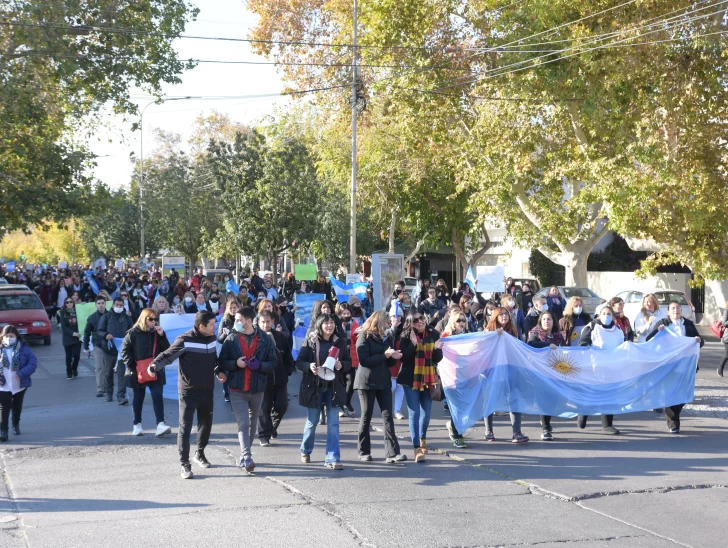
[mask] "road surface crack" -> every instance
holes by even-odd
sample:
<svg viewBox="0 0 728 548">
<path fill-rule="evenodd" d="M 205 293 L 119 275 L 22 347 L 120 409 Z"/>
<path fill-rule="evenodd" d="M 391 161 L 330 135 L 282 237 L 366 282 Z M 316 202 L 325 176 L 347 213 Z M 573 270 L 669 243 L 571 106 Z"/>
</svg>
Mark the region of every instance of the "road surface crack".
<svg viewBox="0 0 728 548">
<path fill-rule="evenodd" d="M 18 504 L 15 496 L 10 478 L 7 472 L 7 468 L 5 462 L 5 455 L 0 452 L 0 458 L 2 461 L 2 476 L 8 500 L 11 505 L 13 513 L 17 518 L 17 529 L 22 535 L 26 547 L 29 547 L 29 541 L 26 534 L 26 527 L 23 521 L 22 515 L 19 510 Z"/>
</svg>

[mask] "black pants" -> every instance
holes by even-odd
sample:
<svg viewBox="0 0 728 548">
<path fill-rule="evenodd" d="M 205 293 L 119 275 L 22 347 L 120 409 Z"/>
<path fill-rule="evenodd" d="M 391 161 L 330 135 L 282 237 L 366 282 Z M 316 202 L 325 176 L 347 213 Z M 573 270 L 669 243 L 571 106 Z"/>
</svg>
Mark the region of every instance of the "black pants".
<svg viewBox="0 0 728 548">
<path fill-rule="evenodd" d="M 718 372 L 721 374 L 723 373 L 726 363 L 728 363 L 728 343 L 724 343 L 724 354 L 719 364 L 718 368 Z"/>
<path fill-rule="evenodd" d="M 223 384 L 222 382 L 223 390 L 223 394 L 225 399 L 228 400 L 230 399 L 230 393 L 229 386 L 227 381 L 226 380 Z"/>
<path fill-rule="evenodd" d="M 82 348 L 82 344 L 80 341 L 75 344 L 64 346 L 65 352 L 67 377 L 77 375 L 78 365 Z"/>
<path fill-rule="evenodd" d="M 8 429 L 8 421 L 12 409 L 12 424 L 15 426 L 19 425 L 24 396 L 27 391 L 27 388 L 15 394 L 8 391 L 0 391 L 0 429 L 7 431 Z"/>
<path fill-rule="evenodd" d="M 374 407 L 374 403 L 376 399 L 381 411 L 384 427 L 384 435 L 385 441 L 386 457 L 394 457 L 400 453 L 400 448 L 395 433 L 392 411 L 392 393 L 390 387 L 379 390 L 359 390 L 359 398 L 361 409 L 361 415 L 359 427 L 358 442 L 359 455 L 366 455 L 371 454 L 370 429 L 370 425 Z"/>
<path fill-rule="evenodd" d="M 552 416 L 540 416 L 540 423 L 544 432 L 548 431 L 549 432 L 553 431 L 552 430 L 551 421 Z"/>
<path fill-rule="evenodd" d="M 356 368 L 352 368 L 345 374 L 346 382 L 346 407 L 351 410 L 352 408 L 351 403 L 354 391 L 354 384 L 356 373 Z"/>
<path fill-rule="evenodd" d="M 192 423 L 196 411 L 197 414 L 197 450 L 203 452 L 209 441 L 213 419 L 213 390 L 183 392 L 179 393 L 179 414 L 178 447 L 181 464 L 189 464 L 190 438 Z"/>
<path fill-rule="evenodd" d="M 609 427 L 613 426 L 613 421 L 614 415 L 606 415 L 602 414 L 601 417 L 601 423 L 603 428 Z M 583 419 L 585 424 L 586 424 L 588 416 L 579 416 L 580 419 L 584 418 Z"/>
<path fill-rule="evenodd" d="M 138 384 L 133 387 L 133 400 L 132 404 L 133 410 L 133 425 L 142 423 L 142 410 L 147 388 L 148 386 L 152 399 L 153 407 L 155 415 L 156 425 L 164 421 L 163 385 L 159 382 L 152 382 L 145 384 Z"/>
<path fill-rule="evenodd" d="M 680 414 L 685 404 L 678 405 L 672 406 L 665 408 L 665 413 L 667 424 L 670 429 L 675 428 L 680 429 Z"/>
<path fill-rule="evenodd" d="M 270 440 L 273 432 L 277 430 L 288 408 L 288 399 L 287 384 L 279 386 L 268 385 L 264 394 L 259 415 L 258 438 L 262 440 Z"/>
</svg>

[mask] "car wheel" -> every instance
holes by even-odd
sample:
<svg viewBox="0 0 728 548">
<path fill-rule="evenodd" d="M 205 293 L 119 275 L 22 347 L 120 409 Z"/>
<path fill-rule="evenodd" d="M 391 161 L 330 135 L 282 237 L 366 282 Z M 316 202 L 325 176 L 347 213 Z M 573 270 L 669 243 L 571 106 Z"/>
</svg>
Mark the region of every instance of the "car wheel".
<svg viewBox="0 0 728 548">
<path fill-rule="evenodd" d="M 51 338 L 49 335 L 48 337 L 44 337 L 43 342 L 44 345 L 46 346 L 50 346 L 51 344 Z"/>
</svg>

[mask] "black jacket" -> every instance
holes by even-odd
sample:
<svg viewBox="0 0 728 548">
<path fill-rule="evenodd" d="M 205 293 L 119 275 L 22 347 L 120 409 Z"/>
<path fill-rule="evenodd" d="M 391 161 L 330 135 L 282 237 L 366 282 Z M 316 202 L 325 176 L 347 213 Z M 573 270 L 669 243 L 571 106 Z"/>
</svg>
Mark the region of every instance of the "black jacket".
<svg viewBox="0 0 728 548">
<path fill-rule="evenodd" d="M 684 325 L 685 329 L 685 336 L 694 338 L 695 337 L 700 337 L 700 347 L 702 348 L 704 344 L 704 340 L 699 334 L 696 328 L 694 323 L 690 320 L 683 318 Z M 646 340 L 648 341 L 655 337 L 658 332 L 660 324 L 667 327 L 673 323 L 670 318 L 663 318 L 657 322 L 652 332 L 648 335 Z"/>
<path fill-rule="evenodd" d="M 256 334 L 258 341 L 254 356 L 260 363 L 259 369 L 251 372 L 249 393 L 255 393 L 264 392 L 268 384 L 268 376 L 274 374 L 277 362 L 276 348 L 273 339 L 263 332 L 256 328 Z M 236 390 L 243 391 L 244 387 L 245 370 L 238 367 L 236 361 L 244 355 L 239 341 L 240 333 L 231 331 L 222 346 L 218 362 L 218 370 L 227 375 L 229 388 Z"/>
<path fill-rule="evenodd" d="M 168 349 L 155 358 L 154 365 L 158 372 L 179 358 L 179 366 L 178 387 L 181 392 L 214 390 L 215 372 L 217 365 L 216 339 L 214 335 L 208 337 L 199 332 L 195 327 L 179 336 Z"/>
<path fill-rule="evenodd" d="M 405 386 L 412 387 L 414 376 L 416 349 L 409 337 L 405 337 L 400 334 L 400 342 L 399 349 L 402 353 L 401 364 L 401 368 L 397 380 L 397 384 Z M 443 357 L 442 349 L 434 349 L 432 353 L 432 360 L 435 365 L 441 361 Z M 436 330 L 429 330 L 432 336 L 433 342 L 439 340 L 440 336 Z"/>
<path fill-rule="evenodd" d="M 268 386 L 282 386 L 287 385 L 289 376 L 294 372 L 295 367 L 288 338 L 283 333 L 273 330 L 269 334 L 273 339 L 275 344 L 277 357 L 275 369 L 273 374 L 268 376 Z"/>
<path fill-rule="evenodd" d="M 131 317 L 128 316 L 125 311 L 120 314 L 115 313 L 113 310 L 106 313 L 101 317 L 97 330 L 97 335 L 100 340 L 104 341 L 107 335 L 110 334 L 116 338 L 123 338 L 126 334 L 133 324 Z M 108 348 L 108 342 L 103 342 L 101 348 L 106 352 L 113 355 L 117 354 L 116 348 L 112 345 L 111 349 Z"/>
<path fill-rule="evenodd" d="M 171 346 L 166 335 L 159 337 L 155 331 L 143 331 L 138 327 L 134 327 L 127 332 L 122 343 L 121 352 L 121 358 L 127 369 L 127 376 L 129 381 L 129 385 L 132 389 L 138 385 L 136 366 L 138 361 L 151 358 L 155 358 Z M 166 384 L 166 371 L 163 369 L 157 373 L 157 380 L 146 384 Z M 153 356 L 154 342 L 156 336 L 156 350 Z"/>
<path fill-rule="evenodd" d="M 351 359 L 344 339 L 339 337 L 335 333 L 329 341 L 321 340 L 315 332 L 306 338 L 300 350 L 295 365 L 303 374 L 299 391 L 299 402 L 301 406 L 308 408 L 319 408 L 319 392 L 329 388 L 333 388 L 332 399 L 332 407 L 343 407 L 346 403 L 346 374 L 351 368 Z M 323 364 L 332 345 L 339 348 L 339 360 L 342 364 L 342 370 L 334 370 L 335 376 L 333 381 L 327 382 L 322 380 L 318 375 L 314 375 L 309 367 L 311 363 Z M 319 358 L 317 361 L 314 353 L 318 342 Z"/>
<path fill-rule="evenodd" d="M 103 338 L 98 335 L 98 326 L 101 319 L 107 312 L 101 314 L 97 311 L 92 314 L 88 317 L 86 326 L 84 330 L 83 341 L 83 349 L 88 350 L 90 340 L 95 348 L 102 348 L 104 342 Z"/>
<path fill-rule="evenodd" d="M 540 316 L 541 313 L 535 307 L 530 309 L 524 318 L 524 324 L 523 329 L 526 334 L 530 332 L 532 329 L 538 325 Z"/>
<path fill-rule="evenodd" d="M 383 339 L 377 336 L 365 333 L 361 333 L 357 338 L 356 349 L 359 365 L 355 378 L 354 389 L 359 390 L 381 390 L 386 389 L 391 390 L 391 376 L 385 354 L 386 350 L 393 347 L 393 342 L 391 338 Z"/>
<path fill-rule="evenodd" d="M 63 339 L 63 346 L 71 346 L 81 342 L 81 339 L 73 336 L 73 333 L 78 333 L 78 326 L 77 322 L 72 323 L 72 320 L 76 320 L 76 316 L 75 313 L 69 313 L 65 308 L 61 310 L 60 315 Z"/>
</svg>

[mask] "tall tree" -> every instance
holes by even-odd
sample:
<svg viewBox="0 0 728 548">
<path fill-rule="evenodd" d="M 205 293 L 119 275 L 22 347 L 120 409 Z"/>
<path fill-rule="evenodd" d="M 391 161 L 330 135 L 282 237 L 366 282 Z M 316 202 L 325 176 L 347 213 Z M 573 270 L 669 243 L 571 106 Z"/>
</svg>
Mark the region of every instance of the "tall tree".
<svg viewBox="0 0 728 548">
<path fill-rule="evenodd" d="M 212 142 L 210 148 L 210 165 L 218 183 L 222 203 L 226 212 L 223 222 L 223 229 L 216 238 L 219 248 L 223 247 L 218 240 L 236 241 L 237 251 L 252 256 L 259 255 L 267 257 L 273 266 L 273 279 L 277 277 L 276 265 L 279 254 L 295 245 L 308 243 L 317 230 L 320 197 L 315 165 L 305 145 L 295 138 L 276 132 L 276 125 L 271 125 L 265 135 L 256 129 L 246 135 L 238 133 L 234 143 Z"/>
<path fill-rule="evenodd" d="M 92 166 L 92 156 L 83 144 L 84 134 L 91 129 L 102 108 L 110 103 L 117 114 L 135 114 L 137 106 L 130 100 L 131 87 L 137 87 L 158 96 L 164 83 L 178 83 L 180 73 L 192 64 L 180 61 L 171 43 L 184 29 L 185 23 L 196 16 L 197 10 L 184 0 L 136 0 L 132 6 L 112 0 L 69 0 L 62 2 L 34 2 L 7 0 L 0 8 L 0 114 L 3 124 L 0 140 L 0 232 L 55 221 L 63 221 L 82 211 L 91 195 L 89 171 Z"/>
</svg>

